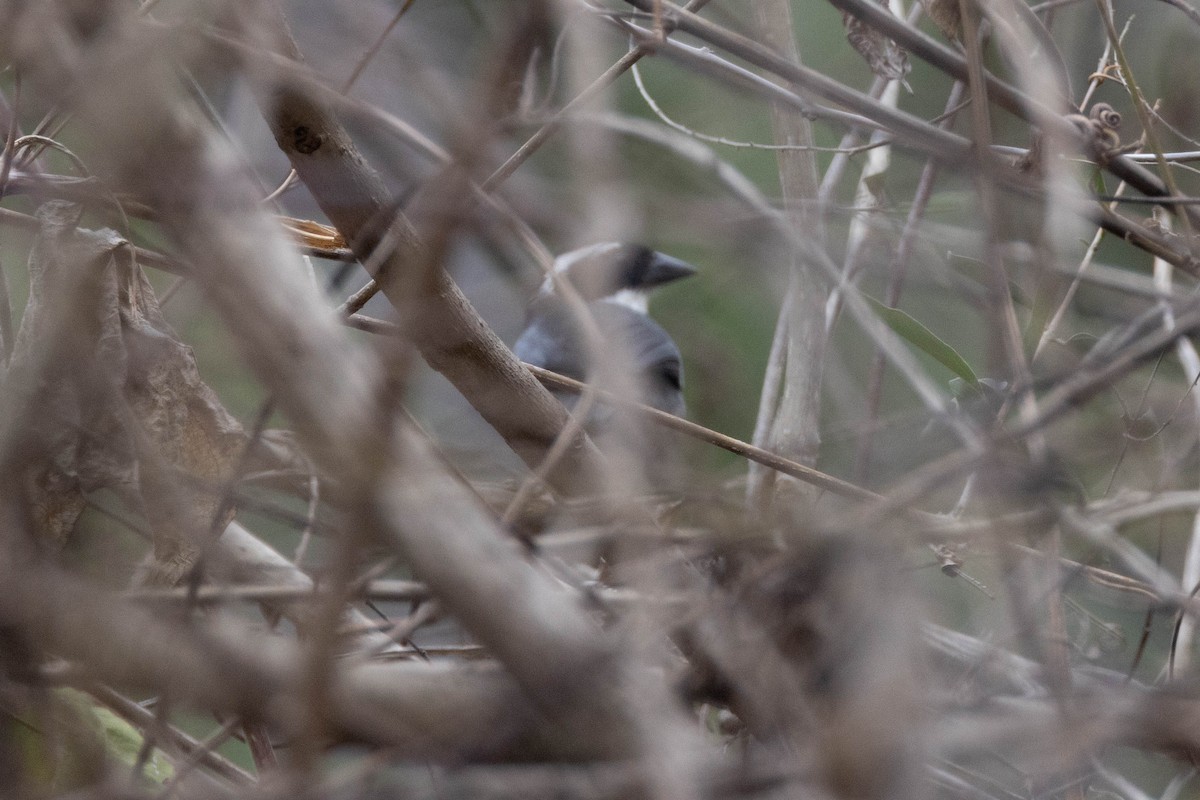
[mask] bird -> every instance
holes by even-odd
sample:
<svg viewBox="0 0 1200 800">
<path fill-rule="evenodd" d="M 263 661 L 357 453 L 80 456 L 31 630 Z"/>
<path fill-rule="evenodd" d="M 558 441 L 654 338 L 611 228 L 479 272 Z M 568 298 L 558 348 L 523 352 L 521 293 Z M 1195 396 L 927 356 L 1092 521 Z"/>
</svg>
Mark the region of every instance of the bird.
<svg viewBox="0 0 1200 800">
<path fill-rule="evenodd" d="M 666 330 L 648 315 L 648 296 L 656 287 L 696 274 L 695 266 L 639 244 L 607 242 L 584 247 L 559 256 L 553 264 L 554 276 L 547 276 L 527 308 L 526 323 L 512 350 L 522 361 L 582 381 L 587 380 L 591 366 L 587 344 L 574 311 L 556 289 L 555 279 L 565 280 L 585 303 L 604 344 L 626 347 L 641 402 L 671 414 L 684 414 L 682 358 L 678 347 Z M 575 401 L 574 394 L 558 393 L 558 397 L 570 408 Z"/>
</svg>

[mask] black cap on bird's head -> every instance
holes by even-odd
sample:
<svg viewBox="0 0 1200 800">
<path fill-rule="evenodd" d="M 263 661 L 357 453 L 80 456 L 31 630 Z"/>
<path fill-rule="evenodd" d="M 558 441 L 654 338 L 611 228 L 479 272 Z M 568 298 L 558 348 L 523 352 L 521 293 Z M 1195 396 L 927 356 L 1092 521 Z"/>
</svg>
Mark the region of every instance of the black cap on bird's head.
<svg viewBox="0 0 1200 800">
<path fill-rule="evenodd" d="M 645 314 L 647 294 L 656 287 L 694 274 L 697 270 L 692 265 L 639 244 L 608 242 L 582 248 L 559 256 L 554 262 L 554 272 L 558 278 L 567 280 L 585 302 L 605 299 L 623 303 Z M 554 280 L 548 276 L 539 290 L 539 298 L 554 294 Z"/>
</svg>

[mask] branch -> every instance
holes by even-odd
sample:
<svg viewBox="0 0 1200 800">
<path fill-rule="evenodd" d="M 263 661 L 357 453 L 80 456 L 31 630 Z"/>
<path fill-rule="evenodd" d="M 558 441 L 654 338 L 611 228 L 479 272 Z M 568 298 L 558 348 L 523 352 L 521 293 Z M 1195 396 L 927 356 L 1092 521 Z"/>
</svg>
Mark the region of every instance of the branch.
<svg viewBox="0 0 1200 800">
<path fill-rule="evenodd" d="M 386 388 L 387 369 L 374 350 L 356 343 L 303 272 L 293 248 L 261 206 L 256 190 L 228 146 L 181 103 L 173 38 L 132 25 L 104 47 L 75 54 L 88 90 L 79 92 L 78 117 L 91 130 L 98 155 L 117 183 L 144 197 L 161 212 L 161 224 L 184 258 L 196 265 L 196 278 L 229 328 L 242 356 L 295 425 L 301 445 L 321 470 L 337 477 L 336 498 L 351 514 L 348 525 L 399 554 L 451 614 L 510 670 L 515 682 L 544 715 L 570 729 L 585 726 L 597 749 L 630 753 L 636 741 L 619 642 L 593 619 L 582 598 L 528 562 L 475 494 L 451 475 L 429 442 L 404 417 L 395 415 Z M 379 726 L 390 726 L 407 711 L 369 712 Z M 513 395 L 487 382 L 491 403 L 513 404 Z M 113 102 L 142 123 L 132 130 L 110 112 Z M 335 153 L 324 153 L 302 169 L 341 165 Z M 235 694 L 243 701 L 265 687 L 248 685 Z M 499 350 L 528 381 L 537 383 L 501 346 Z M 62 88 L 47 79 L 42 87 L 49 97 Z M 539 385 L 538 389 L 563 416 L 566 411 Z M 507 678 L 492 679 L 501 692 Z"/>
<path fill-rule="evenodd" d="M 408 330 L 428 364 L 446 376 L 528 465 L 537 468 L 568 420 L 561 405 L 522 369 L 509 350 L 481 318 L 440 264 L 430 264 L 430 254 L 405 216 L 395 206 L 378 175 L 370 168 L 329 106 L 291 70 L 277 70 L 270 85 L 258 84 L 258 100 L 279 146 L 332 223 L 340 231 L 364 265 L 378 265 L 374 273 L 385 294 L 402 315 L 420 315 Z M 600 456 L 586 440 L 573 449 L 550 480 L 557 488 L 573 495 L 594 488 Z M 281 54 L 298 62 L 300 54 L 277 7 L 272 13 Z M 383 254 L 376 253 L 388 233 L 395 239 L 395 249 Z"/>
</svg>

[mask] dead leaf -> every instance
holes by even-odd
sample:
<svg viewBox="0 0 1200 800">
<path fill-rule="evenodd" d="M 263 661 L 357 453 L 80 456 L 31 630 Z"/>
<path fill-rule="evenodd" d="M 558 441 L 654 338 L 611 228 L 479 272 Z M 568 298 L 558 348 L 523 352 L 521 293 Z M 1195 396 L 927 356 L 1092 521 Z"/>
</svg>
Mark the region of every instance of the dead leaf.
<svg viewBox="0 0 1200 800">
<path fill-rule="evenodd" d="M 29 258 L 30 294 L 14 344 L 12 360 L 4 381 L 5 398 L 26 397 L 24 418 L 20 423 L 27 440 L 21 471 L 38 539 L 54 548 L 63 544 L 85 506 L 84 493 L 99 488 L 133 483 L 135 469 L 131 451 L 120 432 L 111 402 L 125 368 L 121 349 L 109 331 L 115 312 L 117 294 L 110 267 L 122 243 L 118 236 L 101 233 L 84 243 L 74 233 L 79 209 L 68 203 L 48 203 L 37 212 L 42 224 Z"/>
<path fill-rule="evenodd" d="M 903 80 L 911 68 L 906 52 L 891 39 L 853 15 L 843 12 L 843 22 L 847 31 L 847 38 L 852 47 L 864 58 L 871 70 L 876 76 L 889 80 Z M 877 0 L 882 7 L 887 8 L 886 0 Z"/>
<path fill-rule="evenodd" d="M 5 391 L 37 391 L 30 427 L 35 445 L 25 469 L 27 493 L 40 539 L 55 546 L 63 544 L 84 508 L 86 492 L 113 487 L 137 498 L 152 532 L 155 558 L 152 583 L 174 582 L 187 572 L 215 518 L 221 528 L 233 517 L 233 509 L 220 511 L 221 499 L 213 488 L 226 485 L 248 440 L 241 426 L 200 377 L 191 349 L 179 339 L 163 317 L 152 288 L 124 240 L 112 231 L 91 232 L 77 229 L 78 207 L 55 201 L 38 210 L 42 225 L 29 258 L 30 297 L 14 346 L 13 362 L 4 379 Z"/>
<path fill-rule="evenodd" d="M 961 12 L 958 0 L 922 0 L 926 13 L 943 34 L 951 41 L 961 42 L 962 33 Z"/>
<path fill-rule="evenodd" d="M 278 218 L 285 228 L 301 245 L 323 250 L 340 249 L 348 249 L 348 244 L 336 228 L 310 220 L 279 216 Z"/>
<path fill-rule="evenodd" d="M 145 510 L 154 534 L 155 557 L 159 567 L 156 582 L 174 583 L 190 569 L 197 547 L 198 537 L 207 535 L 220 510 L 219 530 L 233 518 L 233 508 L 219 509 L 222 499 L 214 489 L 227 484 L 248 440 L 240 424 L 223 406 L 216 395 L 201 379 L 190 347 L 181 342 L 161 314 L 154 292 L 141 270 L 129 262 L 120 266 L 121 294 L 119 308 L 121 337 L 129 365 L 122 392 L 142 435 L 148 438 L 162 464 L 155 470 L 142 459 L 141 488 Z"/>
</svg>

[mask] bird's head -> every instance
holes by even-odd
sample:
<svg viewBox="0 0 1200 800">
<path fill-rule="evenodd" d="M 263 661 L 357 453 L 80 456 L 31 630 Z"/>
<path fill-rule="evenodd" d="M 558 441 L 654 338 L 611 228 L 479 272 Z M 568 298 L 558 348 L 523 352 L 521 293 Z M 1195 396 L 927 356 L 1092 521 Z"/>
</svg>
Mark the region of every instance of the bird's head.
<svg viewBox="0 0 1200 800">
<path fill-rule="evenodd" d="M 547 276 L 539 290 L 538 299 L 555 294 L 555 279 L 567 281 L 586 303 L 603 300 L 619 303 L 643 314 L 647 312 L 648 292 L 659 286 L 695 274 L 696 268 L 685 262 L 638 244 L 606 242 L 578 249 L 559 256 L 554 263 L 554 277 Z"/>
</svg>

